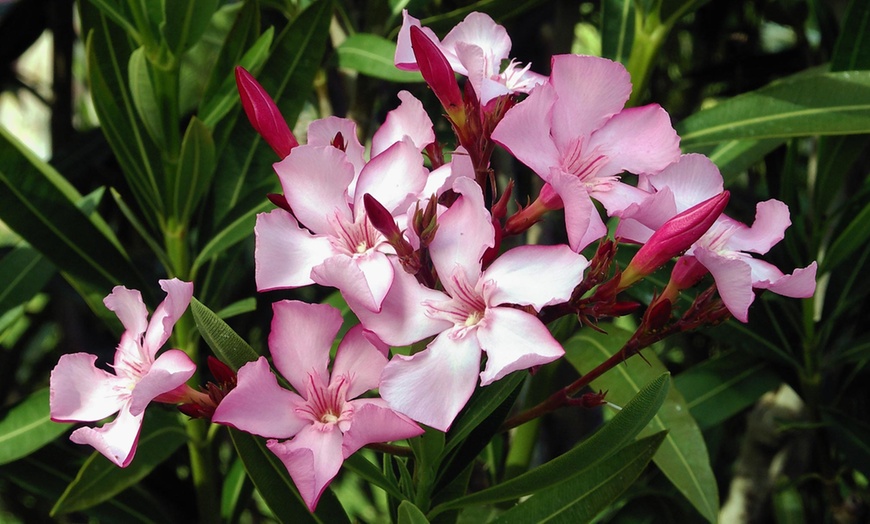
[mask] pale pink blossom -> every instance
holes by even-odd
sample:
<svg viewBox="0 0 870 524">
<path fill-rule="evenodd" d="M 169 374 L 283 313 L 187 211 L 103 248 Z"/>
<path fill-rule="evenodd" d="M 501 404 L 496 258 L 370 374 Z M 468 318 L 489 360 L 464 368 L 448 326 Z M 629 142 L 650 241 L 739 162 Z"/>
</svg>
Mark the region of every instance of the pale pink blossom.
<svg viewBox="0 0 870 524">
<path fill-rule="evenodd" d="M 720 297 L 733 316 L 743 322 L 748 322 L 748 309 L 755 297 L 754 289 L 767 289 L 781 295 L 796 298 L 811 297 L 815 289 L 816 261 L 804 268 L 798 268 L 791 274 L 784 274 L 772 264 L 754 257 L 750 253 L 763 254 L 784 238 L 785 230 L 791 225 L 788 207 L 780 201 L 769 200 L 757 204 L 755 220 L 752 226 L 747 226 L 725 215 L 721 216 L 702 237 L 687 250 L 686 255 L 696 259 L 713 275 Z M 721 176 L 715 165 L 703 155 L 692 154 L 682 156 L 679 161 L 655 176 L 644 180 L 644 185 L 654 192 L 641 201 L 626 208 L 621 214 L 622 220 L 615 235 L 626 240 L 643 243 L 671 217 L 721 192 L 723 185 Z"/>
<path fill-rule="evenodd" d="M 196 366 L 184 352 L 176 349 L 167 350 L 158 357 L 157 352 L 167 341 L 177 320 L 183 315 L 192 297 L 193 284 L 174 279 L 160 281 L 160 286 L 168 294 L 152 315 L 150 321 L 139 291 L 117 286 L 104 300 L 106 307 L 116 313 L 125 329 L 116 351 L 111 373 L 95 366 L 97 356 L 86 353 L 64 354 L 50 375 L 50 412 L 52 420 L 59 422 L 91 422 L 98 421 L 117 413 L 115 419 L 97 428 L 83 427 L 74 431 L 70 437 L 73 442 L 90 445 L 120 467 L 126 467 L 134 456 L 145 408 L 151 401 L 176 402 L 182 400 L 188 388 L 185 383 L 195 372 Z"/>
<path fill-rule="evenodd" d="M 239 369 L 237 386 L 220 402 L 212 421 L 268 438 L 267 447 L 283 462 L 308 508 L 313 511 L 321 495 L 338 472 L 344 460 L 366 444 L 406 439 L 419 435 L 424 431 L 408 418 L 393 411 L 381 398 L 356 398 L 378 385 L 378 379 L 387 360 L 388 348 L 376 337 L 358 325 L 350 329 L 338 346 L 331 373 L 328 368 L 331 345 L 343 322 L 340 312 L 331 306 L 284 300 L 273 304 L 274 318 L 268 344 L 275 367 L 296 392 L 280 387 L 264 356 Z"/>
<path fill-rule="evenodd" d="M 501 95 L 517 93 L 527 93 L 535 86 L 544 82 L 547 78 L 529 70 L 530 65 L 521 66 L 513 59 L 502 69 L 502 63 L 509 58 L 511 40 L 504 28 L 496 23 L 485 13 L 471 12 L 463 21 L 458 24 L 440 41 L 430 29 L 422 27 L 419 20 L 411 16 L 404 9 L 402 27 L 399 33 L 394 62 L 399 69 L 415 71 L 420 70 L 411 43 L 410 28 L 414 26 L 420 28 L 442 53 L 454 71 L 467 77 L 483 105 Z"/>
<path fill-rule="evenodd" d="M 570 246 L 578 251 L 605 234 L 606 228 L 591 199 L 601 202 L 611 216 L 643 196 L 641 190 L 620 181 L 620 174 L 625 171 L 636 174 L 655 174 L 679 158 L 679 140 L 665 111 L 655 104 L 634 108 L 622 109 L 632 90 L 629 75 L 621 64 L 601 58 L 576 55 L 559 55 L 552 58 L 552 71 L 548 82 L 535 88 L 527 98 L 509 110 L 492 134 L 492 139 L 507 149 L 519 160 L 528 166 L 547 183 L 541 193 L 547 209 L 564 206 L 567 231 Z"/>
<path fill-rule="evenodd" d="M 396 355 L 385 368 L 381 378 L 380 393 L 394 409 L 437 429 L 446 431 L 471 395 L 478 381 L 485 386 L 512 372 L 551 362 L 563 355 L 564 351 L 535 313 L 544 307 L 567 301 L 582 277 L 587 261 L 567 246 L 521 246 L 504 253 L 484 270 L 480 263 L 484 252 L 494 244 L 494 230 L 489 212 L 485 208 L 480 187 L 471 178 L 459 177 L 452 188 L 461 196 L 438 217 L 438 230 L 428 249 L 445 291 L 433 290 L 420 285 L 414 277 L 396 268 L 394 283 L 378 314 L 348 300 L 364 326 L 390 345 L 404 346 L 437 334 L 425 350 L 410 356 Z M 480 366 L 484 352 L 487 360 L 482 372 Z"/>
</svg>

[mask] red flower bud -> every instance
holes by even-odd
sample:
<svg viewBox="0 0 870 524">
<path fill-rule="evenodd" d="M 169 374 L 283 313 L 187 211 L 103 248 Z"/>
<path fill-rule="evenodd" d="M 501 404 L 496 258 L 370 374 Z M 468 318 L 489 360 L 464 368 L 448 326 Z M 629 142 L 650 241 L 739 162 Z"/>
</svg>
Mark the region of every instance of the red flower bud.
<svg viewBox="0 0 870 524">
<path fill-rule="evenodd" d="M 641 278 L 651 273 L 674 257 L 685 251 L 706 233 L 723 211 L 731 195 L 727 190 L 680 213 L 663 224 L 649 239 L 636 254 L 623 273 L 619 284 L 620 289 L 624 289 Z"/>
<path fill-rule="evenodd" d="M 288 126 L 275 103 L 259 83 L 242 66 L 237 66 L 235 70 L 236 83 L 244 110 L 253 127 L 266 141 L 280 158 L 285 158 L 298 143 Z"/>
<path fill-rule="evenodd" d="M 420 28 L 411 26 L 410 31 L 410 40 L 417 64 L 423 77 L 456 124 L 462 125 L 455 120 L 461 116 L 464 121 L 464 105 L 461 92 L 453 70 L 448 61 L 435 43 L 430 40 Z"/>
</svg>

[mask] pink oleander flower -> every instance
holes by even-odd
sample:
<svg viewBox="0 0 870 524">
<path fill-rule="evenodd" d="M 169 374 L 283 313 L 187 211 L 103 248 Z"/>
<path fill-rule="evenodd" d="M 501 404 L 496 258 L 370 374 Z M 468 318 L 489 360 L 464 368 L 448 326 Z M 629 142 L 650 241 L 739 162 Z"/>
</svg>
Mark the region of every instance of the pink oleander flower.
<svg viewBox="0 0 870 524">
<path fill-rule="evenodd" d="M 453 188 L 460 196 L 438 219 L 438 228 L 428 250 L 445 291 L 423 287 L 412 277 L 397 267 L 393 284 L 378 314 L 348 300 L 364 326 L 390 345 L 404 346 L 437 334 L 425 350 L 410 356 L 395 355 L 381 376 L 380 394 L 394 409 L 436 429 L 446 431 L 471 395 L 478 381 L 485 386 L 512 372 L 551 362 L 563 355 L 564 350 L 535 315 L 543 307 L 567 301 L 589 262 L 566 246 L 520 246 L 504 253 L 484 270 L 481 265 L 482 256 L 494 243 L 494 230 L 489 212 L 485 208 L 481 189 L 472 179 L 462 177 L 455 180 Z M 487 360 L 482 372 L 480 366 L 484 352 Z"/>
<path fill-rule="evenodd" d="M 687 250 L 686 256 L 696 259 L 680 271 L 691 274 L 680 278 L 687 280 L 697 279 L 697 269 L 689 266 L 699 262 L 712 274 L 722 301 L 735 318 L 743 322 L 748 322 L 748 309 L 755 297 L 754 289 L 767 289 L 778 294 L 794 298 L 807 298 L 815 292 L 816 261 L 804 268 L 797 269 L 791 274 L 784 274 L 772 264 L 753 257 L 750 253 L 764 254 L 784 237 L 784 233 L 791 223 L 787 205 L 775 199 L 757 203 L 755 220 L 752 226 L 747 226 L 725 215 L 721 216 L 700 239 Z M 641 185 L 654 191 L 643 200 L 626 208 L 622 213 L 616 235 L 626 240 L 644 243 L 671 217 L 721 192 L 723 187 L 722 178 L 716 166 L 703 155 L 692 154 L 683 156 L 656 176 L 645 179 Z"/>
<path fill-rule="evenodd" d="M 530 206 L 532 210 L 564 207 L 569 245 L 578 251 L 606 233 L 606 228 L 591 199 L 601 202 L 610 216 L 641 198 L 642 191 L 619 180 L 623 171 L 638 174 L 655 174 L 679 158 L 679 140 L 666 112 L 656 104 L 636 108 L 622 109 L 632 90 L 629 75 L 621 64 L 597 57 L 573 55 L 559 55 L 552 58 L 552 71 L 548 82 L 535 88 L 527 98 L 509 110 L 492 134 L 492 139 L 504 147 L 547 182 L 539 197 L 548 201 L 542 206 Z"/>
<path fill-rule="evenodd" d="M 195 372 L 196 366 L 184 352 L 176 349 L 167 350 L 157 357 L 157 352 L 170 337 L 174 324 L 183 314 L 191 300 L 193 288 L 192 284 L 175 279 L 160 281 L 160 286 L 168 295 L 153 313 L 150 321 L 139 291 L 118 286 L 103 300 L 106 307 L 116 313 L 125 329 L 117 349 L 112 366 L 114 374 L 94 366 L 97 356 L 86 353 L 64 354 L 50 374 L 50 418 L 57 422 L 91 422 L 98 421 L 117 413 L 115 419 L 97 428 L 83 427 L 74 431 L 70 437 L 73 442 L 90 445 L 120 467 L 126 467 L 133 459 L 146 406 L 152 401 L 175 403 L 187 399 L 192 390 L 185 383 Z"/>
<path fill-rule="evenodd" d="M 423 430 L 408 418 L 393 411 L 381 398 L 356 398 L 378 385 L 378 379 L 387 360 L 387 348 L 378 339 L 358 325 L 349 330 L 338 347 L 331 373 L 328 369 L 330 348 L 342 322 L 341 313 L 331 306 L 284 300 L 273 304 L 274 315 L 269 340 L 269 346 L 275 367 L 297 392 L 280 387 L 264 356 L 239 369 L 237 385 L 221 402 L 214 413 L 213 421 L 268 438 L 267 447 L 283 462 L 308 508 L 313 512 L 321 495 L 338 472 L 344 460 L 367 444 L 406 439 L 422 434 Z"/>
<path fill-rule="evenodd" d="M 418 64 L 417 50 L 412 47 L 411 27 L 420 28 L 448 62 L 453 71 L 467 77 L 483 106 L 500 95 L 519 93 L 527 93 L 535 86 L 544 82 L 547 78 L 529 70 L 529 65 L 522 67 L 513 59 L 502 70 L 502 62 L 508 59 L 511 47 L 511 40 L 504 28 L 496 23 L 486 13 L 472 12 L 449 32 L 442 42 L 430 29 L 421 27 L 420 21 L 403 10 L 403 24 L 399 34 L 394 61 L 399 69 L 415 71 L 424 69 Z"/>
<path fill-rule="evenodd" d="M 370 309 L 377 310 L 392 282 L 393 270 L 387 256 L 395 251 L 370 221 L 365 210 L 363 196 L 368 193 L 401 222 L 410 204 L 416 200 L 428 182 L 420 150 L 435 139 L 431 123 L 417 100 L 403 91 L 401 106 L 389 114 L 385 123 L 374 136 L 371 161 L 365 162 L 352 121 L 333 118 L 315 122 L 309 127 L 308 144 L 294 148 L 292 153 L 274 166 L 282 185 L 289 210 L 280 208 L 257 216 L 256 227 L 256 283 L 259 291 L 305 286 L 314 283 L 335 287 Z"/>
</svg>

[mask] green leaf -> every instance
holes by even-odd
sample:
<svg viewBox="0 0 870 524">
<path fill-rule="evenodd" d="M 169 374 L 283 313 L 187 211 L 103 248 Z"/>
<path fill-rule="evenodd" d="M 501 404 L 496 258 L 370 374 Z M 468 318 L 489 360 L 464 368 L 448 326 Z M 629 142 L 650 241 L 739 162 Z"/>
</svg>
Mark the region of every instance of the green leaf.
<svg viewBox="0 0 870 524">
<path fill-rule="evenodd" d="M 256 215 L 273 209 L 274 205 L 265 199 L 260 204 L 249 209 L 243 214 L 237 216 L 208 241 L 198 254 L 193 264 L 193 270 L 195 271 L 234 245 L 250 237 L 256 222 Z"/>
<path fill-rule="evenodd" d="M 870 71 L 848 71 L 831 73 L 802 74 L 786 78 L 755 91 L 734 97 L 706 110 L 701 111 L 682 121 L 677 127 L 684 151 L 690 151 L 700 146 L 736 139 L 751 139 L 755 140 L 813 135 L 857 134 L 870 132 Z"/>
<path fill-rule="evenodd" d="M 234 316 L 255 311 L 256 309 L 256 297 L 248 297 L 247 298 L 241 299 L 225 307 L 216 313 L 218 317 L 225 320 Z"/>
<path fill-rule="evenodd" d="M 701 430 L 705 430 L 714 427 L 753 405 L 761 395 L 777 387 L 782 382 L 767 361 L 758 359 L 742 351 L 732 351 L 698 364 L 675 377 L 675 385 L 685 398 L 689 409 Z"/>
<path fill-rule="evenodd" d="M 601 36 L 602 56 L 626 64 L 631 51 L 634 37 L 635 17 L 634 0 L 603 0 L 601 4 Z"/>
<path fill-rule="evenodd" d="M 275 101 L 291 128 L 302 109 L 312 87 L 313 81 L 326 47 L 333 5 L 332 0 L 322 0 L 312 4 L 279 34 L 272 51 L 257 79 L 263 87 Z M 276 183 L 271 167 L 274 155 L 270 148 L 259 137 L 245 118 L 236 117 L 225 144 L 218 139 L 218 150 L 222 152 L 218 162 L 218 170 L 215 177 L 215 223 L 235 222 L 239 216 L 249 216 L 250 208 L 260 206 L 263 197 Z M 250 195 L 256 195 L 255 206 L 242 206 Z M 232 209 L 233 215 L 225 219 Z"/>
<path fill-rule="evenodd" d="M 347 458 L 343 464 L 346 469 L 352 471 L 371 484 L 379 487 L 385 491 L 391 496 L 401 500 L 403 495 L 397 484 L 392 480 L 384 475 L 382 471 L 374 464 L 364 457 L 362 453 L 355 453 Z"/>
<path fill-rule="evenodd" d="M 627 405 L 590 437 L 571 450 L 540 466 L 500 484 L 478 492 L 453 500 L 433 509 L 432 515 L 445 510 L 476 504 L 487 504 L 510 500 L 547 489 L 551 486 L 577 475 L 593 464 L 602 460 L 626 446 L 647 426 L 664 402 L 668 392 L 670 383 L 668 374 L 663 374 L 645 386 Z"/>
<path fill-rule="evenodd" d="M 49 391 L 47 388 L 35 391 L 23 401 L 8 411 L 0 420 L 0 465 L 17 460 L 28 455 L 57 438 L 68 430 L 72 424 L 57 423 L 50 420 L 49 409 Z"/>
<path fill-rule="evenodd" d="M 0 287 L 0 314 L 27 302 L 43 288 L 55 273 L 54 267 L 40 254 L 29 246 L 21 245 L 12 250 L 0 260 L 0 275 L 6 276 Z"/>
<path fill-rule="evenodd" d="M 101 11 L 103 15 L 110 19 L 123 28 L 125 32 L 138 41 L 139 37 L 135 24 L 130 18 L 130 13 L 126 11 L 124 3 L 111 0 L 89 0 L 89 2 L 95 6 Z"/>
<path fill-rule="evenodd" d="M 152 141 L 161 149 L 165 149 L 166 145 L 160 116 L 160 112 L 149 72 L 149 66 L 144 46 L 138 48 L 130 55 L 128 67 L 129 77 L 129 89 L 136 112 Z"/>
<path fill-rule="evenodd" d="M 537 494 L 507 511 L 494 520 L 492 524 L 522 522 L 539 522 L 577 524 L 589 522 L 599 513 L 619 497 L 636 479 L 647 465 L 665 438 L 667 431 L 662 431 L 630 444 L 605 459 L 590 466 L 569 479 L 547 490 Z"/>
<path fill-rule="evenodd" d="M 193 117 L 190 121 L 182 142 L 181 155 L 175 176 L 172 203 L 172 210 L 175 216 L 179 218 L 182 223 L 186 223 L 195 210 L 200 199 L 208 191 L 215 167 L 215 145 L 208 127 L 199 118 Z"/>
<path fill-rule="evenodd" d="M 76 206 L 74 198 L 66 181 L 47 164 L 38 159 L 3 128 L 0 126 L 0 219 L 54 264 L 56 268 L 99 287 L 108 288 L 120 283 L 132 285 L 141 283 L 138 273 L 126 256 L 104 232 Z"/>
<path fill-rule="evenodd" d="M 260 355 L 219 317 L 195 298 L 192 298 L 190 306 L 193 316 L 200 333 L 217 358 L 236 371 L 245 364 L 258 359 Z"/>
<path fill-rule="evenodd" d="M 187 434 L 180 424 L 176 413 L 158 410 L 149 410 L 146 414 L 134 459 L 128 467 L 122 469 L 95 451 L 79 471 L 76 477 L 50 511 L 52 516 L 85 509 L 110 499 L 122 491 L 137 484 L 157 466 L 168 458 L 187 441 Z"/>
<path fill-rule="evenodd" d="M 163 1 L 164 15 L 160 30 L 164 40 L 173 56 L 178 57 L 201 37 L 218 5 L 218 0 L 200 0 L 189 2 L 170 1 Z"/>
<path fill-rule="evenodd" d="M 258 40 L 260 26 L 260 15 L 259 2 L 255 0 L 242 2 L 241 7 L 236 11 L 234 20 L 224 39 L 201 98 L 198 114 L 204 121 L 207 113 L 203 108 L 211 104 L 217 93 L 228 80 L 234 80 L 234 67 L 240 63 L 241 58 Z M 273 32 L 271 28 L 263 33 Z M 221 9 L 229 9 L 225 7 Z"/>
<path fill-rule="evenodd" d="M 240 458 L 236 457 L 233 461 L 224 479 L 221 497 L 221 517 L 226 522 L 237 522 L 244 508 L 244 504 L 240 505 L 238 501 L 249 499 L 253 489 L 253 484 L 249 481 L 244 469 L 244 465 Z"/>
<path fill-rule="evenodd" d="M 336 50 L 339 67 L 353 70 L 370 77 L 396 82 L 423 82 L 421 73 L 400 70 L 394 64 L 394 56 L 396 48 L 396 43 L 374 34 L 358 33 L 348 37 Z"/>
<path fill-rule="evenodd" d="M 398 520 L 399 524 L 428 524 L 429 522 L 424 513 L 416 506 L 408 500 L 403 500 L 398 507 Z"/>
<path fill-rule="evenodd" d="M 870 220 L 870 203 L 867 203 L 854 217 L 841 233 L 836 238 L 822 260 L 820 273 L 832 271 L 844 262 L 852 261 L 852 255 L 859 249 L 866 247 L 868 239 L 870 239 L 870 228 L 867 227 L 868 220 Z"/>
<path fill-rule="evenodd" d="M 642 435 L 666 429 L 670 432 L 654 458 L 657 465 L 672 483 L 707 520 L 715 522 L 719 506 L 718 490 L 703 437 L 682 396 L 676 388 L 672 387 L 664 404 Z M 594 389 L 608 391 L 607 400 L 623 406 L 639 391 L 640 386 L 667 371 L 653 352 L 648 350 L 643 354 L 648 364 L 635 357 L 615 367 L 591 383 Z M 607 333 L 601 333 L 591 330 L 584 330 L 565 344 L 566 356 L 569 362 L 582 374 L 588 373 L 599 363 L 614 355 L 630 337 L 631 333 L 612 325 L 603 326 Z"/>
<path fill-rule="evenodd" d="M 736 175 L 745 171 L 783 143 L 784 139 L 775 138 L 760 140 L 734 140 L 721 143 L 711 152 L 707 156 L 718 166 L 727 187 L 733 184 Z"/>
</svg>

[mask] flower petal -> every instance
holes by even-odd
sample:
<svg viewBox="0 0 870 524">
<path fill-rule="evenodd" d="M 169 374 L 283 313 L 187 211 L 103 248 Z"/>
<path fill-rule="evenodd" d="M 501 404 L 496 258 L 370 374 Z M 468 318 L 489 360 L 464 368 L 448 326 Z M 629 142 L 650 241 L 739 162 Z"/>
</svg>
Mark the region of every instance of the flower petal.
<svg viewBox="0 0 870 524">
<path fill-rule="evenodd" d="M 568 202 L 564 210 L 566 225 L 566 230 L 570 247 L 578 252 L 607 233 L 607 230 L 583 183 L 578 177 L 563 173 L 557 173 L 555 168 L 549 182 L 552 188 L 559 196 L 563 203 Z"/>
<path fill-rule="evenodd" d="M 707 249 L 695 247 L 693 254 L 710 272 L 714 278 L 720 297 L 727 308 L 735 318 L 744 323 L 748 321 L 748 309 L 755 297 L 752 287 L 752 278 L 750 265 L 742 258 L 726 258 Z"/>
<path fill-rule="evenodd" d="M 141 295 L 140 291 L 128 289 L 123 286 L 115 286 L 110 294 L 104 298 L 103 302 L 107 308 L 116 314 L 127 332 L 136 340 L 145 332 L 148 326 L 148 312 Z"/>
<path fill-rule="evenodd" d="M 196 365 L 187 354 L 180 350 L 172 349 L 162 353 L 154 362 L 151 367 L 135 386 L 131 394 L 130 412 L 134 415 L 140 415 L 152 400 L 160 395 L 171 391 L 187 382 L 197 370 Z"/>
<path fill-rule="evenodd" d="M 659 192 L 669 187 L 676 205 L 674 214 L 679 213 L 724 191 L 723 179 L 718 168 L 708 157 L 700 154 L 688 154 L 680 157 L 678 161 L 668 166 L 659 173 L 653 176 L 645 177 L 649 184 Z M 646 224 L 650 227 L 656 228 L 661 225 Z"/>
<path fill-rule="evenodd" d="M 70 435 L 70 440 L 76 443 L 89 445 L 102 454 L 111 461 L 122 468 L 127 467 L 134 457 L 143 418 L 143 414 L 136 416 L 132 415 L 127 409 L 121 409 L 117 417 L 111 422 L 105 424 L 100 428 L 83 427 L 76 430 Z"/>
<path fill-rule="evenodd" d="M 342 434 L 335 426 L 329 431 L 321 432 L 308 425 L 293 440 L 282 442 L 271 440 L 267 442 L 267 447 L 283 462 L 307 507 L 313 512 L 320 498 L 328 485 L 337 474 L 343 462 L 342 447 Z"/>
<path fill-rule="evenodd" d="M 255 276 L 258 291 L 293 288 L 309 285 L 314 283 L 311 277 L 311 269 L 335 254 L 326 236 L 315 236 L 299 226 L 295 218 L 283 209 L 276 209 L 270 212 L 258 214 L 255 227 L 256 242 L 255 251 Z"/>
<path fill-rule="evenodd" d="M 423 165 L 423 157 L 410 140 L 408 138 L 393 144 L 365 165 L 359 177 L 354 196 L 354 211 L 357 216 L 364 210 L 363 195 L 370 194 L 388 210 L 393 213 L 398 209 L 405 210 L 425 186 L 428 174 Z"/>
<path fill-rule="evenodd" d="M 297 392 L 305 392 L 310 374 L 320 377 L 322 384 L 328 383 L 329 376 L 327 371 L 332 343 L 342 324 L 342 316 L 336 308 L 325 304 L 311 304 L 299 301 L 282 300 L 273 304 L 273 318 L 268 343 L 275 367 L 290 383 Z"/>
<path fill-rule="evenodd" d="M 767 253 L 771 247 L 781 241 L 784 237 L 785 231 L 791 224 L 788 206 L 782 202 L 775 199 L 757 203 L 755 220 L 752 226 L 748 227 L 735 221 L 735 231 L 725 246 L 736 251 L 752 252 L 762 254 Z"/>
<path fill-rule="evenodd" d="M 385 368 L 381 378 L 380 394 L 393 409 L 417 421 L 442 431 L 447 431 L 457 415 L 465 405 L 475 388 L 480 362 L 480 349 L 476 337 L 469 335 L 456 339 L 452 338 L 449 332 L 443 332 L 425 350 L 411 356 L 395 355 Z"/>
<path fill-rule="evenodd" d="M 385 121 L 377 130 L 372 138 L 371 157 L 375 157 L 395 143 L 402 141 L 403 137 L 409 137 L 419 153 L 428 145 L 435 141 L 433 125 L 421 102 L 408 91 L 403 90 L 398 93 L 401 104 L 387 114 Z"/>
<path fill-rule="evenodd" d="M 308 145 L 325 146 L 333 146 L 338 134 L 341 134 L 347 159 L 354 168 L 354 173 L 358 176 L 365 164 L 364 154 L 365 150 L 359 141 L 356 124 L 353 120 L 332 116 L 315 120 L 308 125 L 307 140 Z"/>
<path fill-rule="evenodd" d="M 514 248 L 501 255 L 488 267 L 480 281 L 494 281 L 495 285 L 489 287 L 492 291 L 487 294 L 487 304 L 493 306 L 507 303 L 534 307 L 537 311 L 546 306 L 566 302 L 575 288 L 582 279 L 583 272 L 588 265 L 588 261 L 581 255 L 576 253 L 566 245 L 543 246 L 535 245 L 527 245 Z"/>
<path fill-rule="evenodd" d="M 372 311 L 379 311 L 383 301 L 393 281 L 394 271 L 387 256 L 379 252 L 371 251 L 363 255 L 355 257 L 337 255 L 327 259 L 321 264 L 312 269 L 311 274 L 314 281 L 321 285 L 334 287 L 340 290 L 347 300 L 361 305 Z"/>
<path fill-rule="evenodd" d="M 476 332 L 481 348 L 486 352 L 487 358 L 485 369 L 480 373 L 481 385 L 486 386 L 512 372 L 551 362 L 565 354 L 560 344 L 555 340 L 545 326 L 534 316 L 517 309 L 502 307 L 488 309 L 480 326 Z"/>
<path fill-rule="evenodd" d="M 50 411 L 51 419 L 57 422 L 88 421 L 97 421 L 119 411 L 125 403 L 124 397 L 128 394 L 125 386 L 127 381 L 96 367 L 97 356 L 87 353 L 63 354 L 50 374 Z"/>
<path fill-rule="evenodd" d="M 535 88 L 525 100 L 508 110 L 491 135 L 492 139 L 506 149 L 521 162 L 528 166 L 545 181 L 549 181 L 550 167 L 560 166 L 560 155 L 551 135 L 552 113 L 556 95 L 552 85 L 544 84 Z"/>
<path fill-rule="evenodd" d="M 171 335 L 174 326 L 177 321 L 184 313 L 189 305 L 193 292 L 193 284 L 189 282 L 184 282 L 176 278 L 159 281 L 160 286 L 166 293 L 166 297 L 152 314 L 144 339 L 143 348 L 153 360 L 158 350 L 164 345 Z"/>
<path fill-rule="evenodd" d="M 442 42 L 444 48 L 457 54 L 459 44 L 473 45 L 479 48 L 485 53 L 491 70 L 488 74 L 497 74 L 502 60 L 508 58 L 511 47 L 511 39 L 503 26 L 497 24 L 489 15 L 479 12 L 471 12 L 447 34 Z"/>
<path fill-rule="evenodd" d="M 367 391 L 378 387 L 379 379 L 384 367 L 388 361 L 387 354 L 389 350 L 373 333 L 365 331 L 362 325 L 356 325 L 347 332 L 338 347 L 335 357 L 331 376 L 333 380 L 342 375 L 350 376 L 350 383 L 346 395 L 350 399 L 355 398 Z"/>
<path fill-rule="evenodd" d="M 420 435 L 424 432 L 422 428 L 405 416 L 392 410 L 383 399 L 359 399 L 351 402 L 354 408 L 354 412 L 351 427 L 344 435 L 342 450 L 343 456 L 347 458 L 362 447 L 371 443 L 389 442 L 414 437 Z"/>
<path fill-rule="evenodd" d="M 254 434 L 270 438 L 288 438 L 295 435 L 305 427 L 310 425 L 310 421 L 296 415 L 295 408 L 304 402 L 300 396 L 278 385 L 276 377 L 271 371 L 267 359 L 261 356 L 258 360 L 246 364 L 239 369 L 237 385 L 221 400 L 212 418 L 213 422 L 230 426 Z"/>
</svg>

